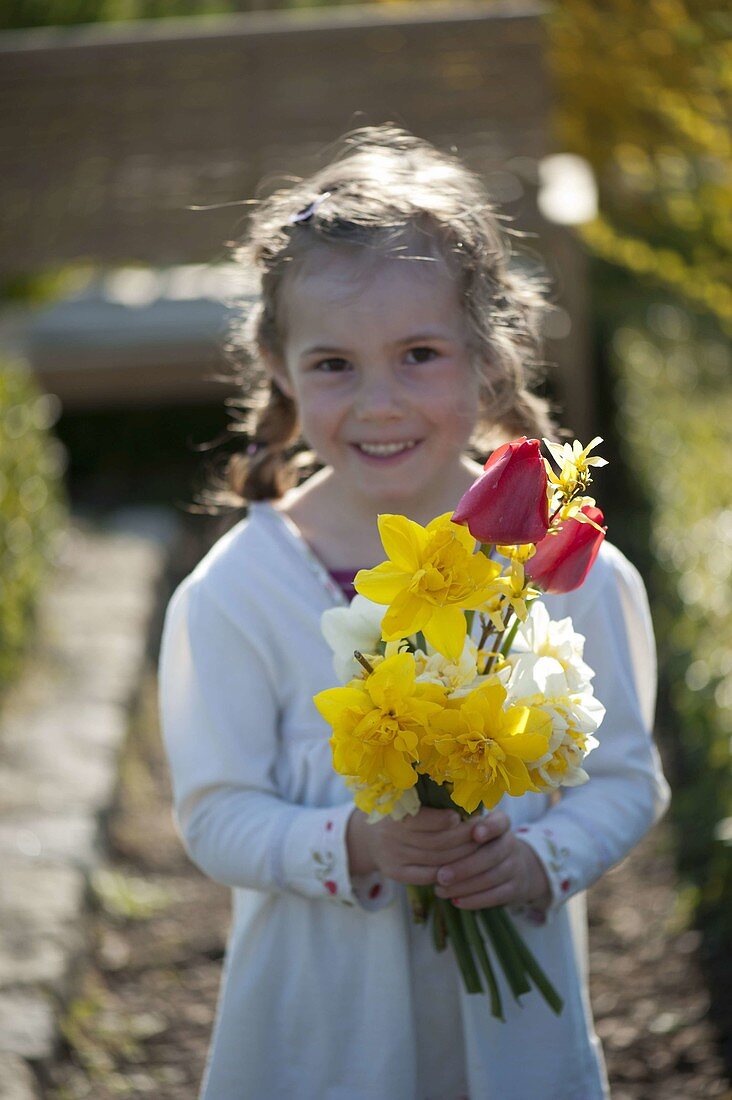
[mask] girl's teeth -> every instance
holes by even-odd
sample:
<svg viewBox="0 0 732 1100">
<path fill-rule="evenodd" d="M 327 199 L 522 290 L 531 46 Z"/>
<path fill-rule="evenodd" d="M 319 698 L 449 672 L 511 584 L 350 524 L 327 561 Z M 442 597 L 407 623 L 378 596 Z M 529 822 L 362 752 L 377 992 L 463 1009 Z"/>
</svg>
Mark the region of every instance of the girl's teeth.
<svg viewBox="0 0 732 1100">
<path fill-rule="evenodd" d="M 368 444 L 364 443 L 358 444 L 359 449 L 367 454 L 377 456 L 389 456 L 414 447 L 415 441 L 408 441 L 398 443 Z"/>
</svg>

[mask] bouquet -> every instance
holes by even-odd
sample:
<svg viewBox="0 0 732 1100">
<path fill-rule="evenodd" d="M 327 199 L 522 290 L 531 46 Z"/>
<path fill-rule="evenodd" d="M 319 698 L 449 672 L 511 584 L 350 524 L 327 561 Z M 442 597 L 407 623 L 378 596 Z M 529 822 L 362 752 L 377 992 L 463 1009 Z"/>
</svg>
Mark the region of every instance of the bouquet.
<svg viewBox="0 0 732 1100">
<path fill-rule="evenodd" d="M 380 515 L 377 523 L 388 560 L 355 576 L 356 596 L 349 607 L 326 611 L 322 624 L 342 686 L 319 692 L 313 701 L 330 726 L 334 766 L 353 790 L 355 802 L 374 821 L 387 814 L 398 818 L 417 813 L 421 805 L 456 809 L 464 819 L 494 808 L 503 797 L 582 784 L 588 777 L 581 764 L 592 747 L 605 710 L 592 692 L 592 671 L 582 660 L 584 638 L 574 632 L 570 618 L 551 622 L 540 595 L 573 590 L 584 581 L 604 538 L 603 514 L 587 494 L 592 469 L 606 462 L 590 454 L 601 438 L 587 445 L 545 443 L 558 469 L 541 456 L 539 440 L 522 437 L 496 449 L 454 512 L 438 516 L 425 527 L 400 515 Z M 502 907 L 468 912 L 435 895 L 432 885 L 408 887 L 415 920 L 430 920 L 436 949 L 453 946 L 468 993 L 489 992 L 493 1015 L 503 1018 L 501 993 L 494 967 L 497 962 L 513 995 L 517 998 L 536 986 L 554 1012 L 561 1012 L 562 1001 Z"/>
</svg>

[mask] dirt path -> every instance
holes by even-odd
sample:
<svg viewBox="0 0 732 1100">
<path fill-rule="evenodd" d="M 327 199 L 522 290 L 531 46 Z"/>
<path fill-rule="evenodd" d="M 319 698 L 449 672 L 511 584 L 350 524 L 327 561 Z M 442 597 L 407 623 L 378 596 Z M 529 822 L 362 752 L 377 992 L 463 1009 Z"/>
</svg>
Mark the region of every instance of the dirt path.
<svg viewBox="0 0 732 1100">
<path fill-rule="evenodd" d="M 151 677 L 144 690 L 139 717 L 131 736 L 123 770 L 119 807 L 110 825 L 113 859 L 95 884 L 98 907 L 93 919 L 94 959 L 79 981 L 79 995 L 66 1020 L 67 1051 L 52 1069 L 45 1100 L 112 1100 L 150 1096 L 158 1100 L 195 1100 L 212 1021 L 228 917 L 228 891 L 208 882 L 187 862 L 171 826 L 168 785 L 155 720 L 154 683 Z M 590 900 L 592 996 L 598 1026 L 605 1048 L 615 1100 L 702 1100 L 709 1097 L 732 1099 L 708 1014 L 709 1002 L 698 961 L 698 934 L 678 926 L 671 860 L 665 850 L 666 834 L 659 829 L 620 867 L 592 889 Z"/>
</svg>

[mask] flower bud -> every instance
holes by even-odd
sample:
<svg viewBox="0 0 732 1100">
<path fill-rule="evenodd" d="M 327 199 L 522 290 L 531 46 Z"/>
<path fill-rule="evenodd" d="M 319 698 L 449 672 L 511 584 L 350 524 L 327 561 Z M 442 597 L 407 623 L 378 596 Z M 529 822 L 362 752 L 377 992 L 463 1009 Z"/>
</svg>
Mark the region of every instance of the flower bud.
<svg viewBox="0 0 732 1100">
<path fill-rule="evenodd" d="M 605 535 L 606 527 L 599 531 L 588 523 L 571 518 L 563 522 L 556 533 L 549 533 L 537 545 L 535 554 L 526 562 L 525 571 L 532 582 L 548 593 L 556 594 L 570 592 L 583 584 L 596 558 Z M 602 511 L 596 507 L 584 506 L 582 513 L 599 525 L 603 525 L 604 517 Z"/>
<path fill-rule="evenodd" d="M 547 475 L 538 440 L 522 437 L 503 445 L 494 451 L 486 463 L 483 472 L 461 499 L 452 518 L 453 522 L 466 525 L 475 539 L 483 543 L 516 544 L 535 543 L 544 538 L 549 525 L 547 483 Z"/>
</svg>

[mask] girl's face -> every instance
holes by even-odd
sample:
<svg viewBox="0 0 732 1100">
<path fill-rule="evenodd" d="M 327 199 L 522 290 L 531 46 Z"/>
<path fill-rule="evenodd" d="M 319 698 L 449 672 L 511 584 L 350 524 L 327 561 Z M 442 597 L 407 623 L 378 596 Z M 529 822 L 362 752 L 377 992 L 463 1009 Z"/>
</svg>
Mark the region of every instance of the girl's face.
<svg viewBox="0 0 732 1100">
<path fill-rule="evenodd" d="M 479 385 L 471 366 L 466 324 L 455 283 L 442 259 L 423 260 L 366 253 L 362 248 L 321 247 L 311 252 L 300 270 L 285 280 L 282 297 L 283 363 L 274 371 L 279 383 L 296 401 L 303 433 L 321 462 L 330 467 L 342 499 L 352 501 L 355 506 L 432 515 L 453 506 L 466 487 L 464 452 L 476 425 L 479 403 Z"/>
</svg>

